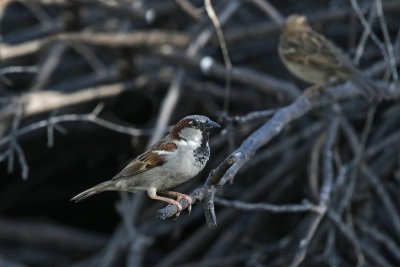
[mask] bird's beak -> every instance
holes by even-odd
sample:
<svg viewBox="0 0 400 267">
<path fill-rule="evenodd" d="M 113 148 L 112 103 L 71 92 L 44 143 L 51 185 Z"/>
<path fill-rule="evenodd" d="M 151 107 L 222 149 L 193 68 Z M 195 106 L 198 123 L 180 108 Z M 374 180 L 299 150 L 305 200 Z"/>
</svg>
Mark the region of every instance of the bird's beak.
<svg viewBox="0 0 400 267">
<path fill-rule="evenodd" d="M 206 129 L 217 128 L 221 127 L 219 124 L 211 120 L 208 120 L 205 126 L 206 126 Z"/>
</svg>

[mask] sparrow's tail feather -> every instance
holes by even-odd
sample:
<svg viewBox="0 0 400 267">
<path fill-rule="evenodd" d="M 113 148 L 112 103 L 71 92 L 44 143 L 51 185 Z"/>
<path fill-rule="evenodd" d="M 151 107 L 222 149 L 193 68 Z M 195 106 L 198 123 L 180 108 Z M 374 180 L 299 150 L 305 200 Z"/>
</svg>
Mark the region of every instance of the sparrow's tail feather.
<svg viewBox="0 0 400 267">
<path fill-rule="evenodd" d="M 109 190 L 113 190 L 114 186 L 114 183 L 111 181 L 108 181 L 101 183 L 93 187 L 88 189 L 72 198 L 71 201 L 73 201 L 78 202 L 96 194 Z"/>
<path fill-rule="evenodd" d="M 385 97 L 385 92 L 384 92 L 378 88 L 370 78 L 360 75 L 355 75 L 350 78 L 351 82 L 359 88 L 364 96 L 369 100 L 375 99 L 380 100 L 384 97 Z"/>
</svg>

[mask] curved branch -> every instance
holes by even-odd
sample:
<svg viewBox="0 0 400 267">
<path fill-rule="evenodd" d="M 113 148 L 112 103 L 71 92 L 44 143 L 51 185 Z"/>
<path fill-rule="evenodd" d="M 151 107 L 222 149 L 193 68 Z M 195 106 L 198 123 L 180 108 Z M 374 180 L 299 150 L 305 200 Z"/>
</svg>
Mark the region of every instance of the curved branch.
<svg viewBox="0 0 400 267">
<path fill-rule="evenodd" d="M 249 161 L 259 148 L 267 144 L 270 140 L 281 132 L 287 125 L 295 120 L 300 118 L 312 110 L 319 107 L 328 105 L 335 101 L 350 98 L 359 95 L 359 91 L 350 82 L 345 84 L 329 88 L 323 91 L 312 87 L 305 91 L 304 94 L 291 104 L 276 111 L 271 119 L 264 124 L 243 141 L 240 147 L 233 152 L 214 170 L 210 174 L 204 186 L 196 189 L 189 194 L 194 204 L 198 201 L 206 202 L 206 207 L 207 220 L 210 228 L 216 227 L 215 213 L 213 216 L 213 195 L 218 188 L 224 186 L 227 182 L 232 183 L 239 170 L 243 166 Z M 173 216 L 178 212 L 178 208 L 174 205 L 170 205 L 157 211 L 157 218 L 164 220 Z M 396 92 L 391 91 L 387 97 L 393 99 L 400 97 L 400 92 Z M 184 210 L 188 207 L 188 202 L 182 198 L 179 202 Z M 388 86 L 382 87 L 382 84 L 376 84 L 383 90 L 387 90 Z"/>
</svg>

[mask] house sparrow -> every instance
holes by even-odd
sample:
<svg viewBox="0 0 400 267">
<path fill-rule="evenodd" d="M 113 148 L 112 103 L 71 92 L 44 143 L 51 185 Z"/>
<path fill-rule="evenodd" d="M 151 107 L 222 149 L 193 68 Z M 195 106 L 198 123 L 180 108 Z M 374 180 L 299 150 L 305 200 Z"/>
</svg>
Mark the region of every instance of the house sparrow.
<svg viewBox="0 0 400 267">
<path fill-rule="evenodd" d="M 278 50 L 281 59 L 289 71 L 297 77 L 307 82 L 320 86 L 330 84 L 337 84 L 349 80 L 355 85 L 362 90 L 362 92 L 366 97 L 370 98 L 377 95 L 381 97 L 383 92 L 378 89 L 371 80 L 364 76 L 355 66 L 348 56 L 344 53 L 330 41 L 320 34 L 311 28 L 305 16 L 295 14 L 288 17 L 285 22 L 280 38 Z"/>
<path fill-rule="evenodd" d="M 176 192 L 165 190 L 183 183 L 189 180 L 198 174 L 205 166 L 210 157 L 209 139 L 208 130 L 215 127 L 220 127 L 217 123 L 204 116 L 196 115 L 192 115 L 181 119 L 163 139 L 153 145 L 145 152 L 137 157 L 126 166 L 123 170 L 110 180 L 97 185 L 79 194 L 70 200 L 77 202 L 95 194 L 105 191 L 125 191 L 134 192 L 145 190 L 150 198 L 160 200 L 178 206 L 178 216 L 182 208 L 178 201 L 183 198 L 189 202 L 189 214 L 191 209 L 191 198 L 184 194 Z M 156 193 L 160 193 L 177 197 L 177 200 L 160 196 Z"/>
</svg>

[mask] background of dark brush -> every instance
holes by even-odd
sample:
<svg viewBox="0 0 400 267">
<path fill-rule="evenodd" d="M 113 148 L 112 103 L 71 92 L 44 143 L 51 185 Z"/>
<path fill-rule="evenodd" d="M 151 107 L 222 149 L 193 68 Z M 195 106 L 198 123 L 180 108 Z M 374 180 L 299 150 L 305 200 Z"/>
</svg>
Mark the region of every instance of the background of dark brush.
<svg viewBox="0 0 400 267">
<path fill-rule="evenodd" d="M 235 209 L 216 204 L 218 228 L 211 230 L 206 225 L 202 204 L 196 204 L 190 216 L 184 211 L 178 220 L 159 221 L 154 214 L 165 205 L 139 195 L 120 195 L 115 192 L 105 192 L 75 205 L 68 200 L 74 195 L 113 176 L 129 161 L 145 149 L 150 135 L 134 137 L 107 129 L 89 122 L 65 122 L 60 124 L 65 130 L 54 132 L 54 145 L 49 148 L 46 127 L 17 137 L 30 170 L 27 181 L 21 178 L 22 168 L 16 153 L 12 172 L 8 172 L 9 158 L 4 158 L 0 165 L 0 266 L 280 266 L 288 266 L 298 252 L 312 221 L 312 212 L 284 213 Z M 186 70 L 179 99 L 171 115 L 169 125 L 189 114 L 201 114 L 217 119 L 222 114 L 225 81 L 223 74 L 203 74 L 197 64 L 203 56 L 210 56 L 223 67 L 223 59 L 216 35 L 194 56 L 183 57 L 186 47 L 203 29 L 213 26 L 203 8 L 203 1 L 135 1 L 121 0 L 21 1 L 1 1 L 1 21 L 0 140 L 12 132 L 12 124 L 16 117 L 16 103 L 29 93 L 36 94 L 47 91 L 69 94 L 100 86 L 123 85 L 123 91 L 106 97 L 93 97 L 85 101 L 20 116 L 18 129 L 59 114 L 88 114 L 101 102 L 104 106 L 98 117 L 124 126 L 147 129 L 153 128 L 172 80 L 179 69 Z M 399 151 L 400 105 L 395 99 L 377 103 L 375 115 L 369 115 L 371 104 L 358 97 L 340 101 L 341 113 L 360 140 L 367 119 L 373 117 L 365 151 L 387 140 L 389 144 L 363 161 L 379 178 L 375 184 L 361 171 L 356 172 L 357 180 L 349 202 L 339 219 L 328 213 L 324 216 L 307 248 L 302 266 L 353 266 L 358 263 L 367 266 L 400 265 L 400 242 L 398 214 L 400 210 L 400 155 Z M 226 185 L 217 192 L 217 197 L 255 203 L 300 204 L 305 199 L 317 205 L 319 186 L 311 183 L 313 157 L 319 153 L 318 181 L 322 184 L 323 168 L 323 144 L 318 148 L 318 141 L 327 135 L 333 112 L 329 105 L 314 110 L 285 126 L 284 130 L 254 156 L 241 170 L 232 185 Z M 240 1 L 240 6 L 222 27 L 233 66 L 254 71 L 257 77 L 272 76 L 280 85 L 287 83 L 302 89 L 309 86 L 290 75 L 280 62 L 277 52 L 279 28 L 262 10 L 255 0 Z M 363 29 L 349 1 L 333 0 L 315 1 L 275 0 L 269 2 L 284 16 L 295 12 L 307 15 L 315 29 L 327 36 L 351 55 L 355 53 Z M 241 116 L 253 111 L 273 109 L 289 105 L 294 99 L 244 74 L 243 80 L 233 78 L 229 114 Z M 233 147 L 226 135 L 216 132 L 212 138 L 212 156 L 205 170 L 196 178 L 180 186 L 177 191 L 188 193 L 203 184 L 211 170 L 215 168 L 254 131 L 269 119 L 265 117 L 232 125 Z M 330 200 L 330 206 L 334 212 L 343 198 L 354 166 L 349 164 L 355 157 L 344 125 L 340 124 L 333 147 L 334 182 L 337 186 Z M 183 42 L 173 41 L 169 44 L 139 43 L 133 46 L 118 43 L 116 38 L 101 44 L 69 36 L 62 39 L 59 35 L 93 32 L 124 33 L 149 32 L 154 30 L 181 35 Z M 383 0 L 384 14 L 397 62 L 400 55 L 400 1 Z M 370 67 L 384 60 L 381 51 L 368 39 L 359 67 L 368 70 L 380 81 L 389 77 L 387 64 L 374 72 Z M 189 2 L 200 11 L 198 21 L 182 9 L 178 2 Z M 213 5 L 218 14 L 237 1 L 215 1 Z M 376 1 L 359 1 L 368 19 L 369 9 L 375 7 Z M 377 17 L 372 26 L 380 40 L 385 40 Z M 345 164 L 350 169 L 341 185 L 339 172 Z M 39 48 L 28 51 L 27 43 L 40 40 Z M 23 51 L 11 56 L 3 52 L 21 46 Z M 56 61 L 49 75 L 45 73 L 51 59 Z M 9 142 L 0 146 L 2 155 L 8 152 Z M 21 71 L 11 70 L 15 66 L 23 67 Z M 152 11 L 155 20 L 147 21 Z M 174 53 L 163 54 L 167 49 Z"/>
</svg>

